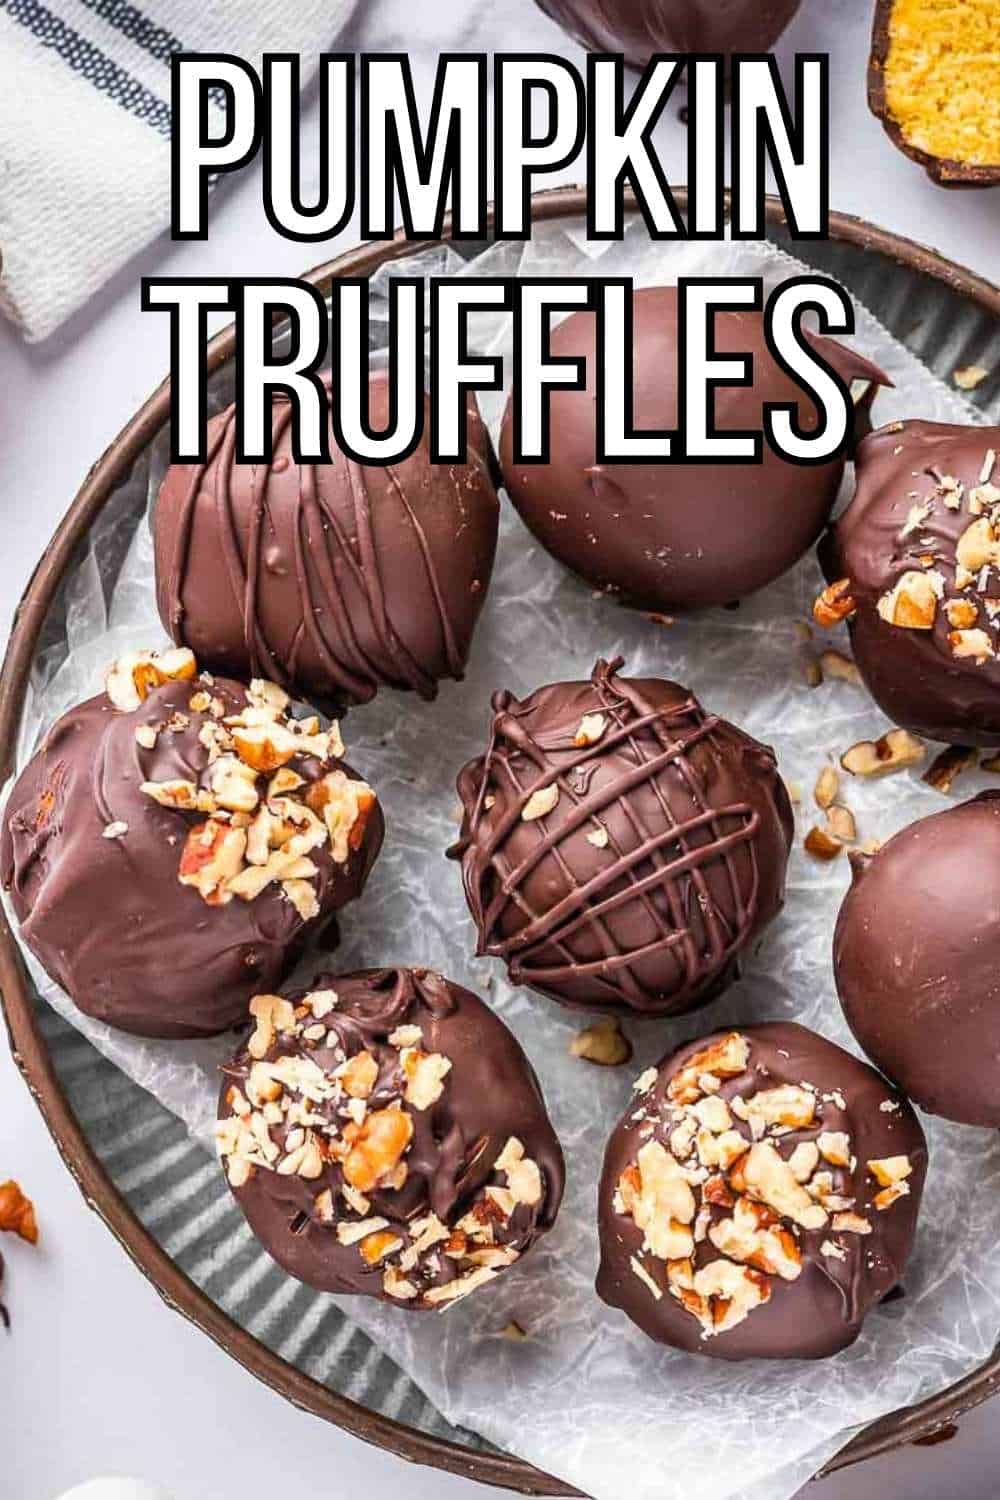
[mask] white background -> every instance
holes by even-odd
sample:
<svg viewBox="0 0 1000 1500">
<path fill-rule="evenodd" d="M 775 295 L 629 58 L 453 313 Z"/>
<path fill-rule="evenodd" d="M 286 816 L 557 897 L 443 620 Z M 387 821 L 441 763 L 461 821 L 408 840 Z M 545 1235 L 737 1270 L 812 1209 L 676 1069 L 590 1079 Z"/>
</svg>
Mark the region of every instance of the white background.
<svg viewBox="0 0 1000 1500">
<path fill-rule="evenodd" d="M 0 1178 L 17 1177 L 37 1203 L 43 1239 L 36 1251 L 4 1237 L 5 1293 L 15 1320 L 9 1341 L 0 1334 L 0 1500 L 52 1500 L 63 1488 L 100 1473 L 143 1475 L 178 1500 L 244 1500 L 249 1497 L 364 1493 L 367 1497 L 472 1495 L 472 1485 L 431 1471 L 414 1470 L 283 1404 L 166 1307 L 83 1203 L 5 1049 L 0 1046 Z M 139 312 L 139 275 L 294 275 L 305 269 L 311 252 L 280 240 L 263 219 L 257 171 L 250 170 L 214 200 L 210 241 L 176 247 L 161 239 L 66 328 L 41 347 L 27 348 L 5 325 L 0 327 L 0 508 L 4 524 L 0 563 L 0 639 L 6 638 L 14 608 L 38 556 L 90 466 L 168 369 L 167 319 Z M 961 193 L 941 191 L 894 149 L 864 104 L 870 0 L 806 0 L 779 51 L 819 50 L 832 52 L 832 205 L 921 241 L 993 279 L 1000 279 L 1000 191 Z M 548 50 L 579 60 L 581 55 L 527 0 L 424 0 L 362 0 L 363 16 L 338 45 L 363 50 L 406 50 L 424 86 L 439 50 Z M 919 1479 L 910 1478 L 906 1456 L 891 1459 L 860 1476 L 815 1487 L 809 1500 L 853 1500 L 863 1494 L 939 1495 L 946 1484 L 958 1500 L 992 1496 L 997 1459 L 967 1458 L 960 1479 L 955 1449 L 921 1450 Z M 684 181 L 686 134 L 670 108 L 658 136 L 670 180 Z M 310 257 L 315 263 L 357 242 L 354 228 Z M 987 1433 L 992 1412 L 969 1424 Z M 579 168 L 563 173 L 564 182 L 580 178 Z"/>
</svg>

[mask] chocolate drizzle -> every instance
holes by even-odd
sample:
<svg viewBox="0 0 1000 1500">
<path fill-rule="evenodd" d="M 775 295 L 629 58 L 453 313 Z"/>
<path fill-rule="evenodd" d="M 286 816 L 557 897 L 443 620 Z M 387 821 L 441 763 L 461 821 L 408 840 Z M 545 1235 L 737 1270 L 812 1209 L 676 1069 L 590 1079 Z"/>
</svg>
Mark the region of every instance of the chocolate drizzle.
<svg viewBox="0 0 1000 1500">
<path fill-rule="evenodd" d="M 466 896 L 479 933 L 478 953 L 506 959 L 512 983 L 524 983 L 567 1003 L 628 1008 L 647 1013 L 678 1013 L 706 1001 L 735 976 L 740 952 L 780 908 L 791 830 L 791 813 L 770 752 L 700 706 L 695 697 L 673 683 L 622 679 L 619 660 L 597 663 L 589 683 L 560 684 L 541 689 L 522 703 L 508 693 L 497 693 L 487 755 L 463 768 L 457 784 L 465 812 L 460 841 L 450 853 L 461 860 Z M 602 726 L 593 743 L 579 743 L 588 715 Z M 539 797 L 557 799 L 543 817 L 530 815 Z"/>
<path fill-rule="evenodd" d="M 273 405 L 274 458 L 270 467 L 237 464 L 234 407 L 212 419 L 206 465 L 174 465 L 167 473 L 153 514 L 160 617 L 175 641 L 192 646 L 202 663 L 221 671 L 263 676 L 324 700 L 364 703 L 385 683 L 433 699 L 440 677 L 461 678 L 492 569 L 498 526 L 498 502 L 489 476 L 488 439 L 474 404 L 469 407 L 470 457 L 467 465 L 433 466 L 425 443 L 400 464 L 387 468 L 360 465 L 333 446 L 330 465 L 296 464 L 291 453 L 291 404 L 279 395 Z M 388 423 L 390 398 L 387 378 L 376 374 L 370 384 L 371 417 L 376 429 Z"/>
</svg>

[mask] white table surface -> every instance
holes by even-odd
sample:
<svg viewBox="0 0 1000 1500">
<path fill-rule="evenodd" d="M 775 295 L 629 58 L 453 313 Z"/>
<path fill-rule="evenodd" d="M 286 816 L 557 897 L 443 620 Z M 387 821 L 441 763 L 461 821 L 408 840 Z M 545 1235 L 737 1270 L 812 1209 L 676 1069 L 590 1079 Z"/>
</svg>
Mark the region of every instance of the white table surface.
<svg viewBox="0 0 1000 1500">
<path fill-rule="evenodd" d="M 4 1235 L 5 1292 L 14 1317 L 13 1334 L 0 1340 L 0 1500 L 52 1500 L 62 1489 L 98 1474 L 138 1474 L 164 1487 L 175 1500 L 244 1500 L 247 1496 L 351 1494 L 446 1500 L 474 1487 L 433 1471 L 413 1469 L 284 1404 L 164 1305 L 82 1201 L 6 1051 L 0 1047 L 0 1178 L 16 1176 L 37 1203 L 43 1238 L 36 1252 Z M 0 462 L 3 539 L 0 549 L 0 639 L 6 639 L 14 607 L 40 552 L 91 464 L 165 372 L 168 364 L 167 320 L 139 309 L 139 275 L 295 274 L 327 256 L 279 239 L 261 212 L 258 173 L 252 170 L 215 198 L 209 242 L 173 246 L 164 238 L 130 267 L 64 330 L 41 347 L 27 348 L 6 325 L 0 326 Z M 946 194 L 896 151 L 868 112 L 864 100 L 869 0 L 808 0 L 780 47 L 782 57 L 797 49 L 832 53 L 832 204 L 923 242 L 995 279 L 1000 279 L 1000 191 Z M 438 50 L 550 50 L 579 60 L 581 54 L 526 0 L 438 0 L 416 8 L 410 0 L 362 0 L 362 15 L 340 46 L 409 52 L 424 94 Z M 671 180 L 684 181 L 685 132 L 670 109 L 659 134 Z M 937 1492 L 949 1467 L 947 1447 L 927 1456 L 927 1495 Z M 354 226 L 330 247 L 330 255 L 357 242 Z M 979 1489 L 953 1490 L 958 1500 L 978 1500 Z M 848 1492 L 838 1484 L 820 1488 L 830 1499 Z M 563 181 L 578 180 L 581 168 L 564 172 Z"/>
</svg>

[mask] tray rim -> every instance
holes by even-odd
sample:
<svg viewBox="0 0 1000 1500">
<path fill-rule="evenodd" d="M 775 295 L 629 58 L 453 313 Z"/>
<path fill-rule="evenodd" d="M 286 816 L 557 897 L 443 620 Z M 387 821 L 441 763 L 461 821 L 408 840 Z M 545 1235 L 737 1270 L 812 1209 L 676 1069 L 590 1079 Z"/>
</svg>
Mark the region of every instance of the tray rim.
<svg viewBox="0 0 1000 1500">
<path fill-rule="evenodd" d="M 167 1255 L 120 1194 L 91 1147 L 59 1081 L 36 1017 L 18 944 L 5 913 L 0 908 L 0 1003 L 13 1059 L 64 1162 L 86 1200 L 166 1304 L 204 1332 L 254 1376 L 299 1407 L 400 1458 L 524 1494 L 578 1497 L 581 1492 L 511 1454 L 477 1451 L 401 1423 L 332 1390 L 289 1364 L 232 1320 Z M 14 749 L 34 651 L 49 608 L 79 546 L 118 483 L 169 416 L 170 376 L 149 396 L 92 467 L 41 556 L 16 609 L 0 676 L 0 775 L 5 781 L 13 770 Z M 930 1436 L 1000 1390 L 1000 1346 L 985 1363 L 960 1381 L 915 1406 L 890 1413 L 854 1436 L 819 1472 L 824 1475 Z M 874 251 L 941 282 L 1000 321 L 1000 288 L 931 248 L 855 216 L 830 211 L 828 239 Z M 321 288 L 338 277 L 368 277 L 382 264 L 410 253 L 416 246 L 400 232 L 390 241 L 362 244 L 305 273 L 303 279 Z M 584 187 L 566 186 L 532 195 L 532 224 L 583 215 L 587 199 Z M 233 357 L 232 324 L 209 341 L 206 359 L 210 374 Z M 779 198 L 766 198 L 767 224 L 785 226 L 785 215 Z M 687 188 L 671 187 L 680 209 L 686 208 Z M 636 208 L 632 192 L 626 192 L 626 209 Z M 449 239 L 450 220 L 445 221 L 442 239 Z"/>
</svg>

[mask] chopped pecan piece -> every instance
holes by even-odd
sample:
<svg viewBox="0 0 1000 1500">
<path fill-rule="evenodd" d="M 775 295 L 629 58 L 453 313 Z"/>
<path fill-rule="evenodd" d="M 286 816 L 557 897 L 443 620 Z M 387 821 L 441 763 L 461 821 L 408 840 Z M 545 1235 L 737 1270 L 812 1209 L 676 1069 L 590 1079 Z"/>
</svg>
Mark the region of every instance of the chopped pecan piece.
<svg viewBox="0 0 1000 1500">
<path fill-rule="evenodd" d="M 867 777 L 893 773 L 915 764 L 924 758 L 925 748 L 921 741 L 904 729 L 898 728 L 889 731 L 877 741 L 861 741 L 849 748 L 840 758 L 841 766 L 851 774 Z"/>
<path fill-rule="evenodd" d="M 632 1045 L 622 1032 L 618 1018 L 610 1017 L 582 1030 L 572 1039 L 569 1050 L 572 1056 L 598 1065 L 613 1067 L 628 1063 L 632 1056 Z"/>
<path fill-rule="evenodd" d="M 836 801 L 839 790 L 840 782 L 839 774 L 834 766 L 828 764 L 823 767 L 818 776 L 814 788 L 814 799 L 818 807 L 825 811 Z"/>
<path fill-rule="evenodd" d="M 930 571 L 909 570 L 902 575 L 891 590 L 881 596 L 877 605 L 878 614 L 890 625 L 915 630 L 929 630 L 933 628 L 939 600 L 944 585 L 942 576 Z"/>
<path fill-rule="evenodd" d="M 834 804 L 827 811 L 827 830 L 831 835 L 842 843 L 854 843 L 857 838 L 857 831 L 854 816 L 850 809 L 841 804 Z"/>
<path fill-rule="evenodd" d="M 592 713 L 583 716 L 578 727 L 573 740 L 574 745 L 581 748 L 590 746 L 600 741 L 606 731 L 608 721 L 606 715 L 602 713 Z"/>
<path fill-rule="evenodd" d="M 978 758 L 976 750 L 970 747 L 958 745 L 952 745 L 939 753 L 923 776 L 921 780 L 944 794 L 949 793 L 956 778 L 965 771 L 976 766 Z"/>
<path fill-rule="evenodd" d="M 818 859 L 829 861 L 835 858 L 841 853 L 843 845 L 840 839 L 827 829 L 813 826 L 808 832 L 804 840 L 804 847 L 807 853 Z"/>
<path fill-rule="evenodd" d="M 407 1102 L 420 1111 L 428 1109 L 441 1097 L 444 1089 L 444 1081 L 452 1066 L 451 1061 L 441 1053 L 426 1053 L 418 1048 L 407 1048 L 401 1054 L 403 1070 L 407 1083 L 405 1097 Z"/>
<path fill-rule="evenodd" d="M 369 1193 L 389 1175 L 401 1160 L 412 1139 L 413 1123 L 408 1113 L 397 1107 L 391 1107 L 369 1113 L 360 1127 L 343 1165 L 344 1176 L 349 1184 L 362 1193 Z"/>
<path fill-rule="evenodd" d="M 105 681 L 105 690 L 114 707 L 124 712 L 132 712 L 139 708 L 151 690 L 167 682 L 193 679 L 197 671 L 196 656 L 187 648 L 176 648 L 161 653 L 145 652 L 131 653 L 117 660 L 108 671 Z"/>
<path fill-rule="evenodd" d="M 552 812 L 559 800 L 560 791 L 556 782 L 534 791 L 527 799 L 521 811 L 521 820 L 526 821 L 533 821 L 541 819 Z"/>
<path fill-rule="evenodd" d="M 912 1165 L 908 1156 L 902 1155 L 886 1158 L 867 1161 L 867 1168 L 881 1187 L 891 1187 L 909 1177 L 912 1173 Z"/>
<path fill-rule="evenodd" d="M 852 616 L 856 609 L 856 604 L 850 593 L 851 583 L 850 578 L 843 578 L 828 585 L 815 600 L 813 607 L 813 620 L 823 628 L 831 628 Z"/>
<path fill-rule="evenodd" d="M 28 1243 L 35 1245 L 38 1241 L 38 1224 L 33 1203 L 24 1193 L 16 1181 L 8 1180 L 0 1185 L 0 1231 L 12 1232 Z"/>
<path fill-rule="evenodd" d="M 694 1053 L 681 1071 L 674 1076 L 668 1088 L 669 1099 L 678 1103 L 692 1103 L 705 1091 L 701 1081 L 705 1076 L 728 1077 L 737 1076 L 745 1070 L 749 1054 L 749 1046 L 745 1037 L 737 1032 L 733 1032 L 718 1041 Z"/>
<path fill-rule="evenodd" d="M 212 818 L 194 826 L 189 832 L 182 852 L 178 873 L 180 884 L 193 886 L 205 901 L 211 904 L 226 904 L 232 897 L 226 886 L 240 871 L 246 847 L 246 832 L 225 822 Z"/>
<path fill-rule="evenodd" d="M 949 632 L 948 639 L 953 655 L 958 658 L 971 659 L 978 665 L 996 656 L 992 640 L 985 630 L 979 628 L 954 630 Z"/>
</svg>

